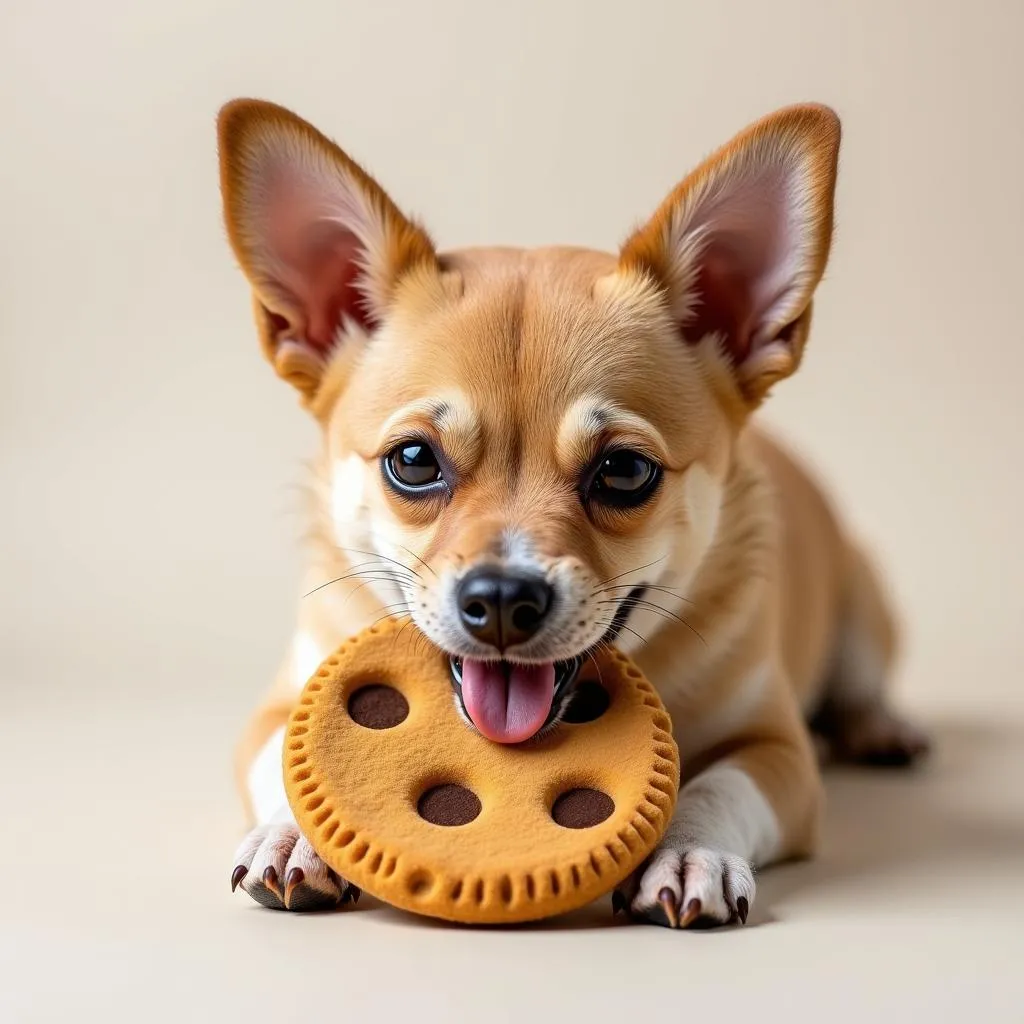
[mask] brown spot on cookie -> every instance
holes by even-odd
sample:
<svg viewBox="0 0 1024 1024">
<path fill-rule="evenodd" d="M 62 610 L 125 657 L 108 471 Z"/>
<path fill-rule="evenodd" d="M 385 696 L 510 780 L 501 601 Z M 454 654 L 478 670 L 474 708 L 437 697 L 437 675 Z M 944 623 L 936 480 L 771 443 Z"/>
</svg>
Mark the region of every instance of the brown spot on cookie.
<svg viewBox="0 0 1024 1024">
<path fill-rule="evenodd" d="M 564 827 L 578 829 L 592 827 L 607 819 L 614 811 L 614 801 L 605 793 L 591 788 L 576 788 L 562 793 L 555 801 L 552 807 L 551 816 L 556 823 Z"/>
<path fill-rule="evenodd" d="M 440 826 L 459 826 L 471 822 L 480 814 L 482 807 L 479 798 L 470 790 L 457 784 L 448 783 L 432 787 L 422 794 L 417 805 L 418 813 L 427 821 Z"/>
<path fill-rule="evenodd" d="M 362 687 L 351 695 L 348 702 L 348 712 L 353 721 L 366 728 L 379 730 L 393 728 L 405 720 L 409 712 L 409 706 L 407 700 L 398 690 L 386 685 L 373 684 Z"/>
</svg>

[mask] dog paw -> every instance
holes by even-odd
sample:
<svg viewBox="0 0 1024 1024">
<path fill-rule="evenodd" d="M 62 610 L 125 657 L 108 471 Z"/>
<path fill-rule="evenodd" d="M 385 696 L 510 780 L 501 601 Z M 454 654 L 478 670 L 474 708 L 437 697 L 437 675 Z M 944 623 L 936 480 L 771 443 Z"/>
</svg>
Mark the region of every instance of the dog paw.
<svg viewBox="0 0 1024 1024">
<path fill-rule="evenodd" d="M 256 902 L 273 909 L 299 911 L 314 911 L 358 901 L 360 890 L 341 878 L 320 859 L 294 823 L 259 826 L 248 834 L 236 852 L 231 878 L 232 891 L 239 886 Z"/>
<path fill-rule="evenodd" d="M 926 734 L 911 723 L 899 717 L 881 706 L 848 716 L 834 740 L 834 754 L 838 760 L 876 767 L 903 767 L 910 766 L 929 752 L 931 743 Z"/>
<path fill-rule="evenodd" d="M 628 909 L 631 915 L 645 921 L 673 928 L 708 927 L 738 922 L 745 923 L 754 899 L 756 888 L 751 868 L 743 858 L 705 847 L 695 846 L 682 849 L 660 848 L 613 896 L 613 910 Z"/>
</svg>

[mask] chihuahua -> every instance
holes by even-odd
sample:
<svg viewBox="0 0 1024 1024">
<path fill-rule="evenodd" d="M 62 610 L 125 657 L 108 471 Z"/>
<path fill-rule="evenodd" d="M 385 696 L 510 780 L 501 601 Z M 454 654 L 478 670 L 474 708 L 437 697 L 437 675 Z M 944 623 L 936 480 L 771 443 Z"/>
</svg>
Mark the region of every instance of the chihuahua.
<svg viewBox="0 0 1024 1024">
<path fill-rule="evenodd" d="M 814 852 L 822 807 L 821 746 L 846 761 L 907 765 L 927 749 L 927 737 L 892 712 L 884 691 L 896 651 L 894 622 L 876 572 L 804 469 L 750 422 L 769 390 L 799 367 L 831 241 L 840 127 L 832 110 L 815 104 L 786 107 L 749 127 L 682 180 L 616 254 L 570 248 L 441 251 L 358 164 L 303 119 L 271 103 L 239 99 L 222 108 L 218 124 L 222 195 L 229 242 L 251 285 L 262 352 L 321 427 L 322 443 L 309 486 L 309 558 L 293 641 L 275 684 L 248 726 L 237 751 L 238 783 L 251 828 L 235 855 L 232 883 L 268 907 L 304 910 L 348 903 L 359 891 L 322 863 L 291 817 L 281 777 L 284 723 L 308 677 L 344 639 L 386 615 L 404 617 L 452 660 L 453 700 L 466 725 L 495 743 L 520 744 L 560 725 L 581 663 L 598 645 L 612 642 L 632 656 L 659 691 L 674 723 L 684 774 L 673 819 L 655 854 L 612 895 L 614 908 L 671 928 L 745 922 L 755 899 L 755 868 Z"/>
</svg>

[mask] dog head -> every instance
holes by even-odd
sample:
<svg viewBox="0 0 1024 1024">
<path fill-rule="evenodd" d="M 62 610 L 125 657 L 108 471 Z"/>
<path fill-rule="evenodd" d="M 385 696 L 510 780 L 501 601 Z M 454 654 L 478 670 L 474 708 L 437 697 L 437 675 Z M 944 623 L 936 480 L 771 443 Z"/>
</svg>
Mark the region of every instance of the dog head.
<svg viewBox="0 0 1024 1024">
<path fill-rule="evenodd" d="M 616 255 L 569 249 L 438 252 L 422 228 L 402 214 L 381 188 L 332 142 L 290 112 L 263 102 L 237 101 L 224 108 L 219 121 L 222 185 L 229 238 L 252 287 L 263 351 L 323 426 L 327 509 L 334 541 L 375 589 L 452 658 L 453 679 L 465 710 L 481 733 L 500 742 L 521 742 L 559 718 L 582 656 L 623 629 L 630 612 L 654 593 L 665 616 L 673 616 L 715 539 L 734 443 L 748 416 L 775 382 L 797 369 L 807 337 L 813 292 L 823 272 L 830 244 L 839 130 L 834 113 L 816 105 L 788 108 L 753 125 L 684 179 Z"/>
</svg>

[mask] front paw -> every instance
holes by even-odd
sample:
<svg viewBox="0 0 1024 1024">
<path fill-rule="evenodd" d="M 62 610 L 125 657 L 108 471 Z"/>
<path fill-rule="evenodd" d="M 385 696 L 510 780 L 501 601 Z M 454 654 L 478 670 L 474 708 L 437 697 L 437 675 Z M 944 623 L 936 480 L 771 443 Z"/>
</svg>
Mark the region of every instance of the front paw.
<svg viewBox="0 0 1024 1024">
<path fill-rule="evenodd" d="M 248 834 L 235 854 L 231 882 L 232 892 L 240 884 L 243 890 L 257 902 L 271 909 L 301 911 L 323 910 L 359 900 L 360 891 L 340 877 L 320 859 L 293 822 L 258 826 Z"/>
<path fill-rule="evenodd" d="M 613 896 L 613 907 L 617 910 L 627 908 L 633 916 L 648 922 L 675 928 L 686 928 L 692 926 L 715 926 L 736 922 L 745 923 L 754 899 L 756 888 L 751 867 L 744 859 L 718 850 L 699 846 L 686 846 L 682 848 L 661 847 Z"/>
</svg>

